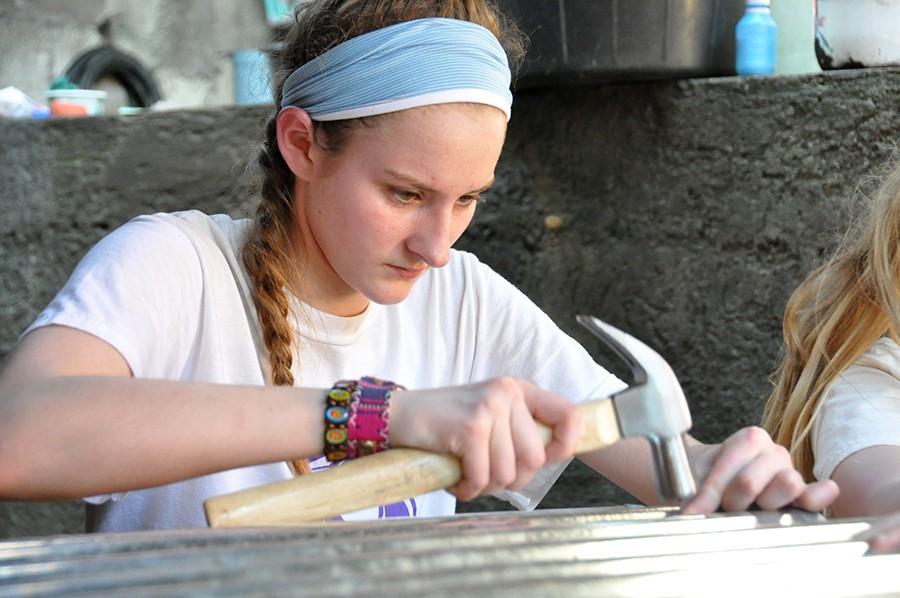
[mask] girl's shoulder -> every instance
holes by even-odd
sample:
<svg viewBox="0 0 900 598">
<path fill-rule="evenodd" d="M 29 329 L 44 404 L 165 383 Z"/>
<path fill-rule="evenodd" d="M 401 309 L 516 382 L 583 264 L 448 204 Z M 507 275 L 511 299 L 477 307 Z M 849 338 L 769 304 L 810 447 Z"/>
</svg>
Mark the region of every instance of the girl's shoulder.
<svg viewBox="0 0 900 598">
<path fill-rule="evenodd" d="M 137 216 L 116 229 L 95 246 L 92 252 L 107 257 L 111 255 L 129 259 L 139 258 L 144 260 L 149 259 L 148 254 L 157 256 L 158 260 L 166 262 L 190 261 L 194 260 L 220 262 L 223 258 L 227 261 L 235 261 L 239 255 L 252 222 L 245 219 L 235 219 L 226 214 L 209 215 L 198 210 L 175 212 L 162 212 Z"/>
<path fill-rule="evenodd" d="M 252 222 L 248 219 L 236 219 L 226 214 L 207 214 L 199 210 L 188 210 L 179 212 L 161 213 L 138 217 L 136 221 L 143 220 L 160 223 L 161 226 L 170 225 L 178 229 L 194 242 L 199 243 L 207 242 L 219 245 L 228 245 L 236 251 L 241 247 Z"/>
<path fill-rule="evenodd" d="M 883 337 L 876 341 L 850 368 L 856 367 L 876 369 L 887 373 L 900 380 L 900 345 L 889 337 Z"/>
</svg>

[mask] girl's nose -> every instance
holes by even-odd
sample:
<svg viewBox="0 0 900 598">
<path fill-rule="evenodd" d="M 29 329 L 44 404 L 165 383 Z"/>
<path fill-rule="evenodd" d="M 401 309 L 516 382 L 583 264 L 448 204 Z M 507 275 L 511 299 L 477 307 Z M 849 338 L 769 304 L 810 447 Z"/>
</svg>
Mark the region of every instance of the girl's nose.
<svg viewBox="0 0 900 598">
<path fill-rule="evenodd" d="M 438 268 L 446 265 L 449 260 L 451 241 L 451 229 L 453 213 L 453 207 L 448 208 L 441 206 L 430 206 L 424 210 L 421 218 L 417 219 L 416 226 L 407 244 L 409 250 L 419 255 L 428 266 Z"/>
</svg>

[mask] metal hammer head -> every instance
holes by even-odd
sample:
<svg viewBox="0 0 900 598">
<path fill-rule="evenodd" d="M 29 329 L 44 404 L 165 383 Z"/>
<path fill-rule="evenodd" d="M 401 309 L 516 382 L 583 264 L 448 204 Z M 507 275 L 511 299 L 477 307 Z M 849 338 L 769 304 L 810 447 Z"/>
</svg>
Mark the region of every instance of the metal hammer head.
<svg viewBox="0 0 900 598">
<path fill-rule="evenodd" d="M 591 332 L 628 364 L 634 379 L 632 386 L 612 396 L 622 437 L 643 436 L 649 440 L 653 453 L 660 493 L 664 498 L 684 500 L 696 494 L 696 487 L 685 449 L 685 435 L 691 426 L 691 418 L 685 397 L 675 375 L 666 361 L 652 349 L 632 336 L 592 316 L 578 315 L 576 320 Z"/>
</svg>

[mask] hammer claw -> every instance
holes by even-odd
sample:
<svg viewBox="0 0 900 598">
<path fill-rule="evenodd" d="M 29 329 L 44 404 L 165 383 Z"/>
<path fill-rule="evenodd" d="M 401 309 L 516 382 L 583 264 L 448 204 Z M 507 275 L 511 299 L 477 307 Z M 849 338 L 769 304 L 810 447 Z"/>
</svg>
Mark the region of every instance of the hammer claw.
<svg viewBox="0 0 900 598">
<path fill-rule="evenodd" d="M 651 445 L 660 493 L 666 499 L 687 499 L 695 493 L 696 489 L 685 446 L 685 436 L 691 426 L 691 418 L 686 400 L 676 377 L 668 363 L 655 351 L 644 343 L 611 325 L 591 316 L 579 315 L 576 320 L 596 336 L 628 365 L 635 380 L 631 387 L 612 395 L 622 437 L 645 436 Z"/>
</svg>

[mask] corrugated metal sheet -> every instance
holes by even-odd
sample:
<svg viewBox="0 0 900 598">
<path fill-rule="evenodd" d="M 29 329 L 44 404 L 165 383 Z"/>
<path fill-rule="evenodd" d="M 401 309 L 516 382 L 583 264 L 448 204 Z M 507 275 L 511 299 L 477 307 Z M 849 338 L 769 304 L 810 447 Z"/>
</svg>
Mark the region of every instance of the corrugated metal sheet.
<svg viewBox="0 0 900 598">
<path fill-rule="evenodd" d="M 673 509 L 582 509 L 576 510 L 461 515 L 451 518 L 320 524 L 286 528 L 175 531 L 63 536 L 0 543 L 0 596 L 79 594 L 112 596 L 251 595 L 395 595 L 737 596 L 812 595 L 845 596 L 900 595 L 900 554 L 867 556 L 865 543 L 851 539 L 871 525 L 867 520 L 825 520 L 806 514 L 756 513 L 682 517 Z"/>
</svg>

